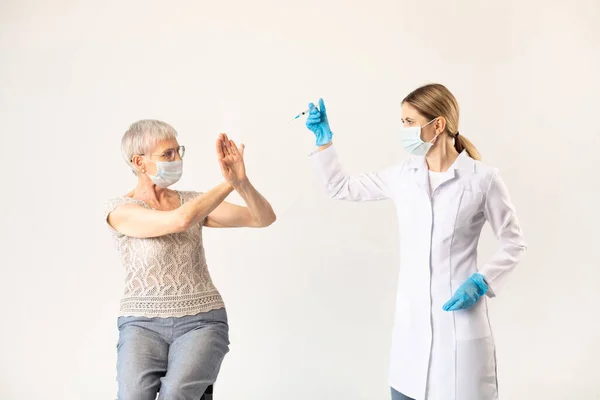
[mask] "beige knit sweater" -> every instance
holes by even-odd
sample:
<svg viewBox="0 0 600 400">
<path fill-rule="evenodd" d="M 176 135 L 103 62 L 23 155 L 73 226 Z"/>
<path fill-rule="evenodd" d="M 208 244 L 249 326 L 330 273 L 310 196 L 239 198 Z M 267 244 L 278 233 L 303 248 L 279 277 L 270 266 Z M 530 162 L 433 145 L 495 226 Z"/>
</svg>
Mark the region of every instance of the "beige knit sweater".
<svg viewBox="0 0 600 400">
<path fill-rule="evenodd" d="M 125 290 L 121 301 L 120 316 L 167 317 L 177 317 L 196 314 L 224 307 L 223 299 L 215 287 L 208 272 L 202 238 L 202 222 L 184 232 L 171 234 L 155 238 L 135 238 L 126 236 L 118 232 L 108 225 L 125 271 Z M 125 197 L 117 197 L 106 202 L 105 218 L 120 205 L 133 203 L 151 209 L 145 202 Z M 196 192 L 179 192 L 182 204 L 201 194 Z"/>
</svg>

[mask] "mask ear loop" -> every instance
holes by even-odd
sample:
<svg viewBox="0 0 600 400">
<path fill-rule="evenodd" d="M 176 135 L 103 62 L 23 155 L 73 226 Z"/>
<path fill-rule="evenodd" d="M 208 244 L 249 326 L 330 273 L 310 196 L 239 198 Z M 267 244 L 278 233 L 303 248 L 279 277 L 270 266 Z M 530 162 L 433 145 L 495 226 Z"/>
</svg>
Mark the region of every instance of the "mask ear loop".
<svg viewBox="0 0 600 400">
<path fill-rule="evenodd" d="M 158 176 L 158 166 L 156 161 L 149 159 L 144 156 L 141 156 L 141 158 L 149 162 L 154 163 L 157 167 L 157 175 L 153 175 L 155 176 Z M 148 174 L 144 167 L 142 167 L 142 172 L 149 176 L 151 176 L 152 175 Z"/>
<path fill-rule="evenodd" d="M 437 139 L 442 132 L 436 134 L 432 140 L 428 142 L 431 143 L 433 145 L 435 145 Z M 422 127 L 424 127 L 430 124 L 440 118 L 438 116 L 431 121 L 427 123 L 427 124 Z"/>
</svg>

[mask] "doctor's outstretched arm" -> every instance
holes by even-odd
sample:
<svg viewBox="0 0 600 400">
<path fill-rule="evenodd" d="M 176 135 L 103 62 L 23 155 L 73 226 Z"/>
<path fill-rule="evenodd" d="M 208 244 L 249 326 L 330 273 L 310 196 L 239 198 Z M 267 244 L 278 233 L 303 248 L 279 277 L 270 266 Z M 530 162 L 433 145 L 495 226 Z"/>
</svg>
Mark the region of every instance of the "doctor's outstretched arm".
<svg viewBox="0 0 600 400">
<path fill-rule="evenodd" d="M 389 185 L 390 177 L 399 167 L 395 166 L 376 173 L 369 173 L 350 176 L 343 170 L 336 151 L 332 143 L 332 133 L 329 126 L 327 114 L 324 102 L 320 98 L 318 109 L 313 103 L 309 104 L 310 111 L 306 123 L 307 128 L 314 133 L 318 149 L 311 154 L 311 159 L 322 178 L 327 192 L 332 199 L 354 201 L 368 201 L 388 199 L 391 195 Z"/>
</svg>

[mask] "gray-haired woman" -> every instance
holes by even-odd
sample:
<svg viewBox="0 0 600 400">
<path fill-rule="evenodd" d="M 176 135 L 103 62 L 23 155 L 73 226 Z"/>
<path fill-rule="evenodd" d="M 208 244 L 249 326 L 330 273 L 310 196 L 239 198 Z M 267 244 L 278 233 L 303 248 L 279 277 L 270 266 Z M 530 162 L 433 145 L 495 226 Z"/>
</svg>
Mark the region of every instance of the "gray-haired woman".
<svg viewBox="0 0 600 400">
<path fill-rule="evenodd" d="M 120 307 L 117 365 L 118 395 L 119 400 L 151 400 L 160 392 L 160 399 L 179 400 L 198 400 L 208 386 L 215 382 L 223 359 L 229 348 L 227 316 L 222 298 L 213 284 L 207 268 L 202 239 L 202 227 L 267 227 L 277 219 L 270 205 L 251 184 L 246 175 L 243 157 L 244 146 L 239 147 L 223 133 L 219 136 L 216 147 L 218 160 L 225 182 L 204 193 L 167 189 L 180 179 L 185 148 L 179 145 L 176 131 L 168 124 L 154 119 L 135 122 L 124 135 L 122 141 L 123 156 L 139 179 L 136 188 L 124 196 L 108 200 L 105 215 L 126 272 L 125 292 Z M 223 200 L 235 189 L 244 200 L 247 207 L 236 206 Z"/>
</svg>

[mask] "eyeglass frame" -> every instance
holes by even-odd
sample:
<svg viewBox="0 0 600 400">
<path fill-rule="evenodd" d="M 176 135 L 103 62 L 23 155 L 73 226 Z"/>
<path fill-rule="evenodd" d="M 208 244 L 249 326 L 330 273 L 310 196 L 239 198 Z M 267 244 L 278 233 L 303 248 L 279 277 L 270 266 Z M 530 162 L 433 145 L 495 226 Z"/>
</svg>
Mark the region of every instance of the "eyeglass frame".
<svg viewBox="0 0 600 400">
<path fill-rule="evenodd" d="M 179 147 L 166 149 L 162 154 L 148 154 L 148 156 L 152 157 L 153 156 L 158 156 L 162 158 L 165 158 L 169 161 L 173 161 L 175 159 L 175 155 L 171 158 L 173 159 L 166 158 L 165 153 L 168 151 L 173 150 L 177 153 L 174 154 L 179 154 L 179 158 L 183 159 L 185 154 L 186 149 L 184 145 L 180 145 Z M 147 155 L 145 154 L 141 153 L 143 154 L 138 154 L 141 156 Z"/>
</svg>

